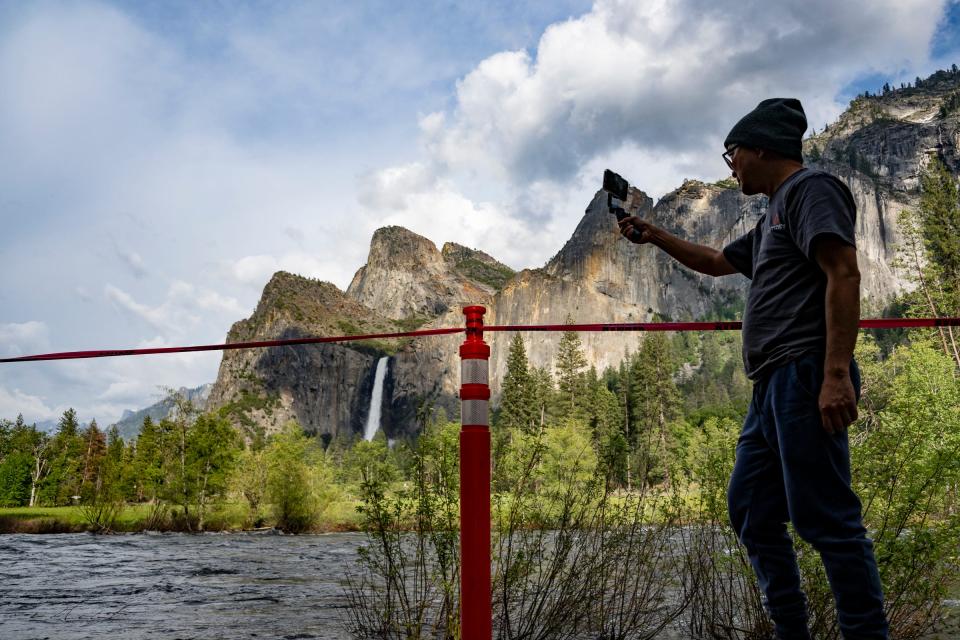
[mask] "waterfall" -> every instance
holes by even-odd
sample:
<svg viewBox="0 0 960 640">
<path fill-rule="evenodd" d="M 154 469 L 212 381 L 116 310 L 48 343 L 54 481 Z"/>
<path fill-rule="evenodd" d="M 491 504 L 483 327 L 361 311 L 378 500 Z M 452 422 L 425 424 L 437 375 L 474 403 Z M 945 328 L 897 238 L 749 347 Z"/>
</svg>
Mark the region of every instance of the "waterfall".
<svg viewBox="0 0 960 640">
<path fill-rule="evenodd" d="M 381 357 L 378 362 L 375 374 L 374 384 L 371 396 L 370 407 L 368 418 L 364 434 L 364 439 L 368 441 L 372 440 L 380 426 L 382 400 L 383 388 L 383 384 L 387 370 L 387 365 L 388 357 Z"/>
</svg>

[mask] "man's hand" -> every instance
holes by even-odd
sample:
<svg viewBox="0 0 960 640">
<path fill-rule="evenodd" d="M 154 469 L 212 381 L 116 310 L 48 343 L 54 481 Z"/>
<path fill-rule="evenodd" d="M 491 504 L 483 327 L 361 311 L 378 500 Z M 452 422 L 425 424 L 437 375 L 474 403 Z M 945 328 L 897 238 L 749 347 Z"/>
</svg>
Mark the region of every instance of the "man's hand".
<svg viewBox="0 0 960 640">
<path fill-rule="evenodd" d="M 643 244 L 651 242 L 654 228 L 651 224 L 635 216 L 631 216 L 618 221 L 621 235 L 633 242 L 637 244 Z M 636 229 L 639 233 L 634 235 L 633 231 Z"/>
<path fill-rule="evenodd" d="M 831 435 L 841 433 L 857 419 L 858 415 L 855 391 L 849 371 L 828 373 L 824 378 L 819 397 L 819 407 L 821 415 L 823 428 Z"/>
</svg>

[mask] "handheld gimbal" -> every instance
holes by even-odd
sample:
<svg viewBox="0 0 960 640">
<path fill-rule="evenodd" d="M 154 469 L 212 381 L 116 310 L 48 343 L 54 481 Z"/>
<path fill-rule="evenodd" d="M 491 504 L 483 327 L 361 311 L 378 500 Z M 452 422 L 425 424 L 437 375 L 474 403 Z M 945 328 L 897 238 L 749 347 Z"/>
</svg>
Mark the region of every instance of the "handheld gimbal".
<svg viewBox="0 0 960 640">
<path fill-rule="evenodd" d="M 626 179 L 608 169 L 604 171 L 603 182 L 603 190 L 607 192 L 607 204 L 609 212 L 615 215 L 618 221 L 630 216 L 623 207 L 628 195 L 629 184 Z M 630 235 L 630 240 L 638 240 L 640 233 L 638 229 L 633 229 Z"/>
</svg>

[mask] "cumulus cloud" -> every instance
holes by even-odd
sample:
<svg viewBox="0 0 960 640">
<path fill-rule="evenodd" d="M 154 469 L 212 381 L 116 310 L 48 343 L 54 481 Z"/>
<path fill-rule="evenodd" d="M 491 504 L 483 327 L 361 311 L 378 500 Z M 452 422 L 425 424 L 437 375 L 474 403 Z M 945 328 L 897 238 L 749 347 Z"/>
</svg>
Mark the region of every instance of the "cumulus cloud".
<svg viewBox="0 0 960 640">
<path fill-rule="evenodd" d="M 627 0 L 598 0 L 587 14 L 548 26 L 533 50 L 500 51 L 482 60 L 458 82 L 451 108 L 422 115 L 419 121 L 424 158 L 364 175 L 357 200 L 371 212 L 389 211 L 382 224 L 400 224 L 440 242 L 450 240 L 481 248 L 516 267 L 539 266 L 568 238 L 600 183 L 603 168 L 615 168 L 655 199 L 680 186 L 685 177 L 712 181 L 728 174 L 719 154 L 722 141 L 732 124 L 765 97 L 796 96 L 803 100 L 811 126 L 821 126 L 842 112 L 842 90 L 852 82 L 875 73 L 910 79 L 928 66 L 930 43 L 943 13 L 945 0 L 861 0 L 839 3 L 828 0 L 793 0 L 773 4 L 759 0 L 660 0 L 640 3 Z"/>
<path fill-rule="evenodd" d="M 569 180 L 595 156 L 628 146 L 647 152 L 693 153 L 702 148 L 716 149 L 731 125 L 760 100 L 775 94 L 801 97 L 812 123 L 819 124 L 835 116 L 843 106 L 836 102 L 838 90 L 861 75 L 879 70 L 907 75 L 927 61 L 929 45 L 945 6 L 943 0 L 864 0 L 838 3 L 831 0 L 797 0 L 775 3 L 761 1 L 665 0 L 638 3 L 626 0 L 598 0 L 591 11 L 579 18 L 552 25 L 544 32 L 534 53 L 507 51 L 488 57 L 458 83 L 455 104 L 450 112 L 430 114 L 420 122 L 431 157 L 451 167 L 478 169 L 517 184 L 539 179 Z"/>
</svg>

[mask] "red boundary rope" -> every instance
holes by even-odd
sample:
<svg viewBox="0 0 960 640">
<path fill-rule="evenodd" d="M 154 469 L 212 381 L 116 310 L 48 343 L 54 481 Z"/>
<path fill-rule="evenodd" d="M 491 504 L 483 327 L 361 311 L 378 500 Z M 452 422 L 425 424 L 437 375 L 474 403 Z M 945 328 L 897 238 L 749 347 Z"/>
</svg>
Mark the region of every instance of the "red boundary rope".
<svg viewBox="0 0 960 640">
<path fill-rule="evenodd" d="M 405 332 L 329 337 L 316 337 L 192 346 L 117 350 L 96 350 L 50 353 L 7 358 L 0 358 L 0 363 L 61 360 L 208 351 L 270 347 L 411 337 L 445 335 L 463 333 L 465 328 L 442 328 Z M 590 332 L 625 331 L 695 331 L 740 330 L 743 324 L 738 321 L 720 322 L 670 322 L 528 325 L 484 325 L 483 330 L 488 332 L 533 331 L 567 331 Z M 929 327 L 960 326 L 960 318 L 897 318 L 893 319 L 866 319 L 859 322 L 860 329 L 918 328 Z"/>
</svg>

